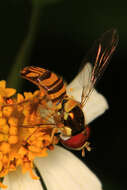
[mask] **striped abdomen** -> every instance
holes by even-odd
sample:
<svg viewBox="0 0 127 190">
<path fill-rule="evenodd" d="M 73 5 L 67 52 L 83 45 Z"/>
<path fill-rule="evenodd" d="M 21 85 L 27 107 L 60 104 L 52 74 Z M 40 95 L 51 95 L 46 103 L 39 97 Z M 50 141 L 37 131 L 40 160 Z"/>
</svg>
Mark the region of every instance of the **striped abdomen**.
<svg viewBox="0 0 127 190">
<path fill-rule="evenodd" d="M 64 82 L 63 84 L 63 80 L 54 73 L 45 69 L 37 67 L 29 66 L 27 67 L 26 67 L 21 71 L 21 75 L 26 79 L 37 85 L 40 89 L 41 87 L 44 88 L 46 90 L 52 101 L 53 102 L 57 102 L 63 98 L 66 94 L 66 88 Z"/>
</svg>

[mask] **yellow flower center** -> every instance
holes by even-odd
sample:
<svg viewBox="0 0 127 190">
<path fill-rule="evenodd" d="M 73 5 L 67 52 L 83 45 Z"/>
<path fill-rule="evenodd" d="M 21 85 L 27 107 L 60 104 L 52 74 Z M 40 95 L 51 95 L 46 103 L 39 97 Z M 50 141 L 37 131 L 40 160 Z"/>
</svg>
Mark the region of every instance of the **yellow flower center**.
<svg viewBox="0 0 127 190">
<path fill-rule="evenodd" d="M 34 92 L 33 94 L 25 92 L 24 96 L 18 93 L 16 98 L 11 98 L 11 96 L 15 94 L 17 90 L 9 88 L 6 88 L 6 81 L 0 81 L 0 177 L 4 177 L 9 172 L 16 170 L 16 168 L 20 166 L 23 172 L 24 173 L 28 171 L 33 179 L 39 179 L 32 173 L 33 163 L 35 157 L 42 157 L 47 156 L 47 149 L 53 150 L 53 145 L 57 143 L 58 141 L 57 137 L 52 136 L 53 127 L 49 125 L 43 125 L 46 123 L 45 118 L 43 118 L 41 114 L 39 114 L 40 99 L 42 99 L 43 94 L 38 91 Z M 0 183 L 0 187 L 5 188 L 6 186 Z M 43 106 L 45 109 L 46 107 L 44 104 Z M 46 113 L 48 112 L 48 107 Z M 42 105 L 42 100 L 41 103 Z"/>
</svg>

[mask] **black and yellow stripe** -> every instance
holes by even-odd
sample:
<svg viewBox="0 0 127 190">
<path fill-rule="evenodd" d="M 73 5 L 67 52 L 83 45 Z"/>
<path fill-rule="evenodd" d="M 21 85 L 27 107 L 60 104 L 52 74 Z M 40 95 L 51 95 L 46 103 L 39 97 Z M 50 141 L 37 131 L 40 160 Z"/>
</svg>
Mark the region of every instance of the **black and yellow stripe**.
<svg viewBox="0 0 127 190">
<path fill-rule="evenodd" d="M 29 66 L 27 67 L 25 67 L 21 72 L 22 77 L 30 81 L 35 84 L 40 88 L 43 87 L 47 92 L 52 101 L 52 102 L 56 103 L 62 99 L 66 94 L 66 87 L 62 79 L 59 77 L 54 73 L 45 69 L 37 67 Z"/>
</svg>

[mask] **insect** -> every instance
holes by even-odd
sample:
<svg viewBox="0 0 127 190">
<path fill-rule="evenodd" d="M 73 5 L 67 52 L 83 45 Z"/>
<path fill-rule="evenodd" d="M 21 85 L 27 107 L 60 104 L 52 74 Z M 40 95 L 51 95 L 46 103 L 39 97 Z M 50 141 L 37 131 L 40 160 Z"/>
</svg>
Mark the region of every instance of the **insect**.
<svg viewBox="0 0 127 190">
<path fill-rule="evenodd" d="M 85 118 L 83 111 L 83 108 L 86 104 L 91 94 L 94 90 L 94 88 L 98 81 L 101 77 L 106 68 L 113 53 L 116 48 L 118 41 L 118 35 L 116 29 L 111 29 L 103 34 L 94 44 L 91 49 L 88 53 L 83 61 L 83 68 L 78 76 L 79 84 L 76 85 L 80 87 L 81 91 L 81 98 L 80 102 L 76 101 L 73 97 L 70 97 L 67 93 L 66 86 L 62 78 L 58 76 L 54 73 L 48 70 L 42 68 L 30 66 L 24 68 L 21 72 L 22 77 L 28 80 L 33 83 L 39 87 L 40 91 L 45 91 L 46 97 L 48 97 L 47 100 L 51 107 L 55 107 L 54 111 L 50 111 L 49 107 L 47 111 L 41 104 L 39 110 L 42 117 L 49 115 L 47 122 L 54 127 L 54 131 L 53 135 L 59 135 L 61 143 L 66 147 L 70 149 L 79 150 L 84 150 L 84 148 L 90 149 L 89 145 L 88 140 L 90 133 L 90 128 L 86 125 Z M 61 127 L 59 127 L 61 123 Z"/>
</svg>

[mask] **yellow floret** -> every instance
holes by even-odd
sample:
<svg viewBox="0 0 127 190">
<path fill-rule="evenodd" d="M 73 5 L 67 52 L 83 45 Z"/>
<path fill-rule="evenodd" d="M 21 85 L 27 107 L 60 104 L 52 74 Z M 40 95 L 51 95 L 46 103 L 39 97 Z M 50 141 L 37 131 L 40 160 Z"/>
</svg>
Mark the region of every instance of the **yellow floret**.
<svg viewBox="0 0 127 190">
<path fill-rule="evenodd" d="M 13 96 L 16 92 L 16 90 L 12 88 L 6 88 L 6 81 L 2 80 L 1 82 L 0 80 L 0 93 L 1 97 L 8 97 L 6 98 Z"/>
<path fill-rule="evenodd" d="M 0 125 L 0 132 L 5 133 L 3 134 L 8 134 L 9 130 L 9 125 L 7 124 L 3 125 Z"/>
<path fill-rule="evenodd" d="M 5 154 L 9 153 L 10 151 L 10 144 L 6 142 L 3 142 L 0 146 L 0 151 Z"/>
<path fill-rule="evenodd" d="M 10 117 L 8 121 L 8 122 L 10 126 L 14 126 L 17 127 L 18 125 L 18 118 L 14 117 Z"/>
<path fill-rule="evenodd" d="M 9 97 L 13 96 L 16 92 L 16 90 L 12 88 L 6 88 L 6 92 L 5 90 L 6 96 L 4 97 Z"/>
<path fill-rule="evenodd" d="M 9 144 L 16 144 L 18 141 L 18 136 L 14 135 L 16 136 L 12 135 L 14 136 L 9 136 L 8 140 Z"/>
<path fill-rule="evenodd" d="M 5 88 L 6 86 L 6 81 L 5 80 L 1 80 L 0 83 L 0 88 Z"/>
<path fill-rule="evenodd" d="M 14 126 L 10 126 L 9 130 L 9 134 L 12 135 L 17 135 L 18 131 L 18 128 Z"/>
<path fill-rule="evenodd" d="M 2 126 L 6 125 L 7 122 L 5 118 L 0 118 L 0 126 Z"/>
<path fill-rule="evenodd" d="M 5 117 L 10 117 L 13 111 L 14 110 L 12 106 L 8 106 L 3 108 L 3 113 Z"/>
<path fill-rule="evenodd" d="M 17 96 L 17 103 L 19 103 L 25 100 L 24 99 L 24 98 L 22 94 L 18 93 Z"/>
<path fill-rule="evenodd" d="M 2 170 L 3 164 L 1 160 L 0 163 L 0 172 Z"/>
<path fill-rule="evenodd" d="M 7 141 L 8 141 L 8 135 L 0 133 L 0 142 Z"/>
</svg>

